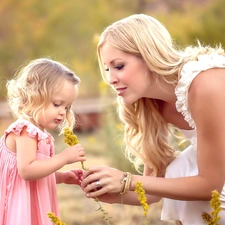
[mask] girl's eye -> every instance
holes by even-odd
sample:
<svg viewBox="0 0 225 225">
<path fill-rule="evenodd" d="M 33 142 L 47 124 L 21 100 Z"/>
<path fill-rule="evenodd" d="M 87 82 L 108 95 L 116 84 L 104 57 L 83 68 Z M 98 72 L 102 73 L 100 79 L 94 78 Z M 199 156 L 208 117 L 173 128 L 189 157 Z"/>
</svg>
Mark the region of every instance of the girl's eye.
<svg viewBox="0 0 225 225">
<path fill-rule="evenodd" d="M 125 65 L 117 65 L 119 66 L 115 66 L 115 67 L 117 70 L 121 70 L 124 66 Z"/>
<path fill-rule="evenodd" d="M 69 107 L 65 107 L 66 110 L 68 110 L 72 107 L 70 105 Z"/>
<path fill-rule="evenodd" d="M 56 107 L 59 107 L 61 105 L 54 103 L 52 104 Z"/>
</svg>

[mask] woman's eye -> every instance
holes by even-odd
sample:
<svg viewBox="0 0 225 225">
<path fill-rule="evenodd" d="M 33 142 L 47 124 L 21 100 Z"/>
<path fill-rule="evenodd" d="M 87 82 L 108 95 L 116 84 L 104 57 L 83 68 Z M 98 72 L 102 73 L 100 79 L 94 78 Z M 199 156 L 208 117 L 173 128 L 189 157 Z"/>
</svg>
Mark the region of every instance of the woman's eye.
<svg viewBox="0 0 225 225">
<path fill-rule="evenodd" d="M 109 70 L 109 66 L 108 68 L 105 64 L 104 67 L 104 68 L 107 73 Z"/>
<path fill-rule="evenodd" d="M 115 66 L 115 67 L 117 70 L 121 70 L 124 66 L 125 65 L 117 65 L 119 66 Z"/>
</svg>

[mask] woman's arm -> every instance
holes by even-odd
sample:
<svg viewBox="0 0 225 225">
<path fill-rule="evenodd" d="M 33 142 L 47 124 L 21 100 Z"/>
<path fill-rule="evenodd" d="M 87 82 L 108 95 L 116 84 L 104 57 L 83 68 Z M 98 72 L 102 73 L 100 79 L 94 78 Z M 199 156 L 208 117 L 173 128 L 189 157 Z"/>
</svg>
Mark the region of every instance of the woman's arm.
<svg viewBox="0 0 225 225">
<path fill-rule="evenodd" d="M 139 206 L 140 204 L 140 200 L 139 202 L 137 193 L 133 192 L 134 191 L 130 191 L 125 194 L 122 195 L 118 193 L 114 194 L 112 193 L 108 193 L 98 196 L 98 200 L 99 200 L 102 202 L 104 202 L 112 204 L 117 204 L 132 205 Z M 161 200 L 161 197 L 149 195 L 146 194 L 145 196 L 146 196 L 148 204 L 150 204 L 158 202 Z"/>
<path fill-rule="evenodd" d="M 137 193 L 130 191 L 126 194 L 122 194 L 124 195 L 119 194 L 120 196 L 120 201 L 117 201 L 117 203 L 121 203 L 129 205 L 140 205 L 140 202 L 137 197 Z M 157 196 L 151 195 L 146 194 L 145 196 L 146 196 L 148 204 L 150 204 L 158 202 L 161 200 L 161 197 Z M 144 165 L 144 173 L 143 171 L 144 176 L 151 176 L 153 171 L 153 170 L 146 165 Z"/>
<path fill-rule="evenodd" d="M 97 167 L 92 167 L 87 170 L 84 175 L 85 180 L 82 185 L 82 186 L 85 192 L 86 191 L 86 187 L 91 188 L 95 189 L 96 193 L 102 189 L 96 191 L 96 180 L 99 180 L 101 177 L 101 181 L 100 182 L 103 189 L 104 186 L 104 191 L 102 192 L 98 195 L 98 199 L 103 202 L 112 203 L 121 203 L 129 205 L 140 205 L 140 203 L 138 199 L 138 195 L 133 191 L 129 191 L 125 194 L 120 194 L 122 187 L 121 180 L 122 180 L 124 176 L 124 172 L 117 170 L 117 169 L 106 166 L 95 166 Z M 148 204 L 149 204 L 161 201 L 161 197 L 146 194 L 146 196 Z M 144 169 L 144 174 L 149 177 L 152 173 L 152 169 L 148 168 L 150 167 L 145 166 Z M 111 191 L 110 192 L 110 188 L 114 188 L 114 186 L 110 186 L 113 184 L 117 184 L 119 189 L 118 191 L 113 190 Z M 93 195 L 89 193 L 88 192 L 87 197 L 93 197 Z M 103 183 L 102 184 L 103 181 L 107 181 Z"/>
</svg>

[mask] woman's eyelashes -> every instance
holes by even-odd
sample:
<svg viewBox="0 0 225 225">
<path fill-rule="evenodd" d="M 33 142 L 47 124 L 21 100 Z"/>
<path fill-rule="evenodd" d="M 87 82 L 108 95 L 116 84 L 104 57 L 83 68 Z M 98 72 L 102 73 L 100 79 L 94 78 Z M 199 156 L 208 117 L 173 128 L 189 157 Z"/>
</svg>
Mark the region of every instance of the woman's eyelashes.
<svg viewBox="0 0 225 225">
<path fill-rule="evenodd" d="M 116 68 L 118 70 L 120 70 L 125 66 L 123 65 L 118 65 L 113 68 Z"/>
<path fill-rule="evenodd" d="M 119 65 L 112 67 L 117 70 L 121 70 L 124 66 L 125 65 Z M 109 70 L 109 68 L 105 68 L 105 71 L 108 72 Z"/>
</svg>

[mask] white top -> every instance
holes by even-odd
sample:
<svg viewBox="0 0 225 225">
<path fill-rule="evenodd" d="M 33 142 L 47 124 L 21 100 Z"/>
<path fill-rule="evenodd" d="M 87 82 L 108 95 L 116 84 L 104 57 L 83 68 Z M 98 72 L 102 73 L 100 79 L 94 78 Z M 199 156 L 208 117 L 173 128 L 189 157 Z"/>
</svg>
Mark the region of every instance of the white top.
<svg viewBox="0 0 225 225">
<path fill-rule="evenodd" d="M 185 119 L 193 129 L 189 131 L 185 130 L 181 130 L 185 137 L 191 141 L 191 145 L 188 147 L 173 161 L 170 164 L 167 168 L 165 177 L 170 178 L 190 176 L 198 175 L 197 158 L 197 145 L 196 130 L 195 123 L 192 117 L 189 109 L 188 100 L 188 91 L 192 81 L 200 72 L 213 68 L 225 68 L 225 56 L 219 55 L 214 53 L 209 55 L 198 55 L 198 61 L 190 61 L 186 63 L 183 67 L 181 71 L 181 77 L 175 90 L 175 93 L 177 97 L 176 107 L 179 112 L 183 115 Z M 174 220 L 181 221 L 183 225 L 205 225 L 206 223 L 202 218 L 202 213 L 206 211 L 209 215 L 211 210 L 210 202 L 206 201 L 182 201 L 163 198 L 163 206 L 161 218 L 163 220 Z M 224 209 L 220 212 L 221 219 L 219 224 L 225 224 L 225 185 L 221 195 L 222 208 Z"/>
</svg>

